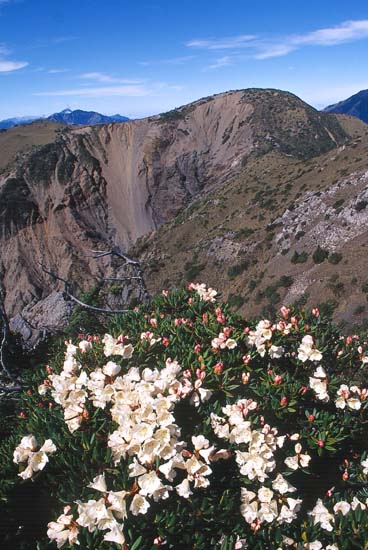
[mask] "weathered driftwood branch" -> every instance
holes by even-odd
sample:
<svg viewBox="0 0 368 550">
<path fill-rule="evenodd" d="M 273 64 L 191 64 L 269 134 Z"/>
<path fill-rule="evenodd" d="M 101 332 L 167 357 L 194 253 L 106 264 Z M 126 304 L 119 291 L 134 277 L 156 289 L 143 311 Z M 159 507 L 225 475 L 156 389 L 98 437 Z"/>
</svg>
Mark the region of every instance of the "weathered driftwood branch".
<svg viewBox="0 0 368 550">
<path fill-rule="evenodd" d="M 102 278 L 101 281 L 126 281 L 133 280 L 138 282 L 139 290 L 143 297 L 143 299 L 149 301 L 150 297 L 146 287 L 142 270 L 138 261 L 131 258 L 125 254 L 114 248 L 114 249 L 107 251 L 96 251 L 92 250 L 93 258 L 97 259 L 108 256 L 115 256 L 124 260 L 123 267 L 127 266 L 131 266 L 135 269 L 136 275 L 112 278 Z M 129 312 L 129 309 L 119 309 L 103 308 L 87 304 L 75 296 L 70 290 L 71 282 L 61 277 L 54 271 L 46 268 L 45 264 L 41 264 L 42 270 L 56 281 L 61 281 L 64 285 L 64 292 L 69 298 L 80 306 L 84 308 L 97 313 L 110 314 L 125 314 Z"/>
</svg>

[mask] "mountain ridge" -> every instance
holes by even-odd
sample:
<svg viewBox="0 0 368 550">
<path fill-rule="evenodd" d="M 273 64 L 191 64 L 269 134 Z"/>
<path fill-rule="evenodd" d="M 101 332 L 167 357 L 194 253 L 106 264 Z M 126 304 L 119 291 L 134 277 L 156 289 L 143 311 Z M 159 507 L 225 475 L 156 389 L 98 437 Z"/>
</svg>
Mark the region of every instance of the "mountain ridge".
<svg viewBox="0 0 368 550">
<path fill-rule="evenodd" d="M 362 90 L 357 93 L 344 100 L 332 105 L 327 106 L 323 111 L 338 114 L 344 114 L 357 117 L 364 122 L 368 124 L 368 90 Z"/>
<path fill-rule="evenodd" d="M 63 299 L 61 291 L 41 270 L 41 263 L 53 268 L 61 277 L 73 281 L 77 293 L 86 290 L 100 278 L 121 275 L 121 268 L 108 257 L 96 264 L 89 250 L 118 248 L 131 251 L 141 260 L 151 290 L 156 292 L 160 287 L 202 277 L 226 293 L 240 296 L 243 287 L 245 300 L 249 300 L 247 277 L 254 276 L 268 270 L 280 272 L 280 265 L 290 265 L 290 256 L 298 244 L 290 237 L 290 249 L 276 247 L 276 231 L 268 228 L 306 194 L 310 173 L 322 188 L 340 177 L 337 171 L 346 150 L 348 156 L 363 146 L 354 144 L 365 132 L 354 120 L 316 111 L 291 93 L 274 90 L 253 89 L 227 92 L 206 98 L 167 113 L 123 124 L 79 127 L 62 129 L 49 144 L 24 154 L 0 178 L 0 270 L 7 292 L 7 306 L 14 326 L 30 343 L 41 327 L 51 331 L 63 324 L 69 306 Z M 282 300 L 287 284 L 271 292 L 274 304 Z M 281 264 L 270 263 L 268 250 L 273 250 Z M 123 298 L 132 297 L 132 288 L 121 290 Z M 247 221 L 253 216 L 260 217 L 257 223 Z M 24 207 L 20 213 L 15 206 L 21 203 Z M 331 171 L 325 183 L 323 175 Z"/>
<path fill-rule="evenodd" d="M 104 124 L 114 122 L 125 122 L 129 120 L 129 118 L 118 114 L 109 116 L 110 115 L 103 115 L 94 111 L 85 111 L 80 109 L 72 110 L 68 108 L 48 116 L 16 117 L 0 120 L 0 130 L 8 129 L 18 125 L 26 125 L 36 121 L 47 120 L 58 122 L 70 125 L 85 125 Z"/>
</svg>

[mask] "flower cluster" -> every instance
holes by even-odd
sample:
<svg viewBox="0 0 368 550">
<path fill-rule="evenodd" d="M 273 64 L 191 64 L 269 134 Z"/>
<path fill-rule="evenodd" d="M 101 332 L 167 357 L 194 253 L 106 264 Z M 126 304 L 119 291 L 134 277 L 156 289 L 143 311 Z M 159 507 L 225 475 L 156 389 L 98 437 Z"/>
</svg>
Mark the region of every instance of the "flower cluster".
<svg viewBox="0 0 368 550">
<path fill-rule="evenodd" d="M 14 452 L 14 463 L 28 462 L 27 468 L 19 474 L 24 480 L 45 466 L 49 453 L 56 451 L 51 436 L 60 449 L 39 479 L 60 503 L 48 525 L 47 536 L 60 548 L 78 545 L 82 548 L 113 548 L 149 550 L 159 547 L 176 550 L 178 536 L 182 548 L 214 549 L 269 548 L 273 550 L 348 550 L 350 538 L 358 549 L 368 533 L 361 518 L 367 511 L 368 502 L 364 488 L 368 481 L 368 459 L 360 444 L 364 441 L 368 390 L 364 388 L 364 357 L 368 357 L 367 344 L 356 338 L 343 338 L 323 321 L 318 311 L 295 313 L 284 306 L 280 319 L 251 322 L 234 315 L 226 305 L 214 305 L 216 292 L 202 284 L 191 284 L 189 291 L 165 292 L 146 309 L 140 307 L 123 318 L 114 320 L 104 336 L 81 335 L 79 343 L 67 341 L 63 360 L 48 365 L 46 378 L 35 372 L 33 386 L 23 399 L 35 408 L 19 420 L 26 429 L 44 443 L 40 448 L 34 436 L 25 436 Z M 56 480 L 51 479 L 51 472 L 62 472 Z"/>
<path fill-rule="evenodd" d="M 56 452 L 56 447 L 51 439 L 46 440 L 41 447 L 38 444 L 36 439 L 33 435 L 29 435 L 23 437 L 19 445 L 15 449 L 13 455 L 13 462 L 17 464 L 27 462 L 27 466 L 23 471 L 18 474 L 24 480 L 32 477 L 34 473 L 43 470 L 49 460 L 48 455 Z"/>
<path fill-rule="evenodd" d="M 315 346 L 313 338 L 311 335 L 304 336 L 300 345 L 298 349 L 298 359 L 305 363 L 308 360 L 317 362 L 322 360 L 322 354 Z"/>
<path fill-rule="evenodd" d="M 335 401 L 336 408 L 345 409 L 346 405 L 349 409 L 358 410 L 361 408 L 362 403 L 366 398 L 368 394 L 367 388 L 361 389 L 357 386 L 351 386 L 350 388 L 345 384 L 341 384 L 337 392 L 338 397 Z M 359 396 L 354 398 L 354 395 Z"/>
<path fill-rule="evenodd" d="M 198 294 L 201 300 L 211 302 L 211 303 L 215 302 L 217 294 L 217 291 L 209 287 L 207 289 L 207 286 L 203 283 L 192 283 L 188 286 L 189 290 L 195 290 Z"/>
</svg>

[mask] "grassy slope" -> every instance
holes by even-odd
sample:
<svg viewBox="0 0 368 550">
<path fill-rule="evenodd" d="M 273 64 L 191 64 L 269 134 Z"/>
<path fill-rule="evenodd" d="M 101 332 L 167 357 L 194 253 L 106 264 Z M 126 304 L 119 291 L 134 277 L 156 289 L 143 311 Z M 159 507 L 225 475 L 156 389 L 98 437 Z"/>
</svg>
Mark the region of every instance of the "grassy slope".
<svg viewBox="0 0 368 550">
<path fill-rule="evenodd" d="M 12 128 L 8 130 L 0 131 L 0 173 L 10 164 L 18 153 L 28 151 L 33 147 L 47 144 L 53 141 L 58 133 L 65 125 L 48 121 L 38 121 L 31 124 L 18 126 Z"/>
</svg>

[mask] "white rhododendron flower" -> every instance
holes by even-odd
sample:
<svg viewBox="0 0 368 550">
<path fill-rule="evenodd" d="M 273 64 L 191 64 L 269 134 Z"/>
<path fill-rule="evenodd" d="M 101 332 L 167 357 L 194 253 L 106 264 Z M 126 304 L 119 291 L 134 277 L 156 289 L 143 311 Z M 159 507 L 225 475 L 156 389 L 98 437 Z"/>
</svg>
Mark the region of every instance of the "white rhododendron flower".
<svg viewBox="0 0 368 550">
<path fill-rule="evenodd" d="M 297 489 L 288 482 L 282 475 L 283 474 L 278 474 L 274 481 L 272 483 L 272 488 L 276 491 L 283 495 L 283 494 L 291 492 L 295 492 Z"/>
<path fill-rule="evenodd" d="M 323 357 L 321 352 L 315 348 L 313 337 L 309 335 L 304 336 L 300 345 L 298 349 L 298 359 L 304 362 L 308 360 L 313 361 L 321 361 L 322 357 Z"/>
<path fill-rule="evenodd" d="M 85 353 L 91 349 L 92 349 L 92 344 L 90 341 L 86 340 L 83 340 L 79 342 L 78 346 L 79 350 L 83 353 Z"/>
<path fill-rule="evenodd" d="M 350 511 L 351 507 L 349 503 L 345 501 L 339 501 L 334 505 L 333 509 L 336 515 L 339 512 L 341 512 L 344 517 L 349 511 Z"/>
<path fill-rule="evenodd" d="M 321 499 L 318 499 L 316 504 L 312 511 L 308 513 L 313 519 L 314 525 L 320 524 L 322 528 L 328 531 L 332 531 L 333 529 L 334 515 L 329 512 L 327 508 L 323 504 Z"/>
<path fill-rule="evenodd" d="M 368 475 L 368 456 L 366 459 L 361 461 L 361 465 L 363 469 L 363 474 Z"/>
<path fill-rule="evenodd" d="M 132 501 L 129 509 L 132 513 L 133 515 L 144 514 L 148 511 L 150 505 L 149 501 L 144 498 L 141 494 L 135 494 Z"/>
<path fill-rule="evenodd" d="M 122 526 L 117 522 L 115 522 L 109 526 L 109 531 L 104 536 L 103 540 L 107 542 L 113 542 L 117 544 L 122 545 L 125 543 L 125 538 L 122 530 Z"/>
<path fill-rule="evenodd" d="M 309 384 L 311 389 L 315 392 L 317 399 L 323 402 L 328 402 L 330 398 L 327 391 L 328 384 L 327 377 L 325 370 L 320 366 L 314 371 L 313 377 L 309 377 Z"/>
<path fill-rule="evenodd" d="M 175 487 L 175 489 L 179 496 L 188 499 L 193 493 L 190 488 L 189 480 L 186 477 L 182 482 Z"/>
<path fill-rule="evenodd" d="M 111 361 L 110 361 L 102 368 L 102 372 L 106 375 L 112 377 L 117 375 L 121 370 L 121 366 Z"/>
<path fill-rule="evenodd" d="M 310 455 L 302 453 L 302 447 L 300 443 L 299 443 L 295 445 L 295 456 L 289 457 L 287 457 L 284 461 L 284 462 L 289 468 L 293 470 L 297 470 L 299 467 L 304 468 L 308 467 L 308 465 L 311 459 Z"/>
</svg>

